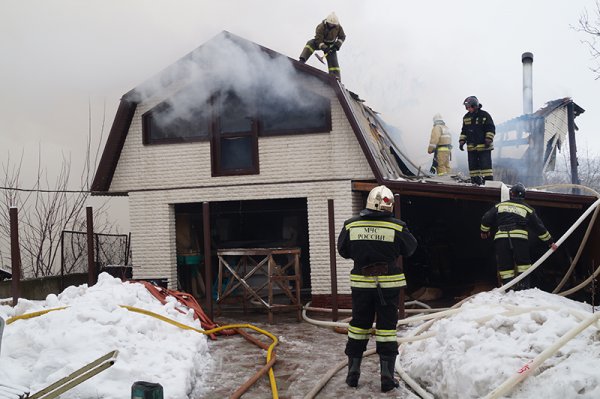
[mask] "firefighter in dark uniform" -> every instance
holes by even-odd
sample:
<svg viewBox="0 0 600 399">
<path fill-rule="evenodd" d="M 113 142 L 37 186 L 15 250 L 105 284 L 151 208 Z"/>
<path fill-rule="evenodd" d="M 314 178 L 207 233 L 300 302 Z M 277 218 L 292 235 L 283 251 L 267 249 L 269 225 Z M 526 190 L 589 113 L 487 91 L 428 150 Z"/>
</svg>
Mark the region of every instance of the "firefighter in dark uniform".
<svg viewBox="0 0 600 399">
<path fill-rule="evenodd" d="M 328 67 L 328 72 L 339 80 L 341 80 L 341 72 L 338 61 L 337 54 L 346 38 L 344 31 L 335 13 L 333 12 L 316 27 L 315 37 L 307 42 L 299 58 L 300 62 L 305 63 L 315 50 L 322 50 L 326 56 Z"/>
<path fill-rule="evenodd" d="M 394 378 L 395 361 L 398 354 L 396 331 L 400 291 L 406 284 L 404 275 L 396 262 L 402 255 L 411 256 L 417 247 L 417 243 L 404 222 L 392 216 L 394 196 L 386 186 L 379 186 L 370 191 L 365 209 L 361 211 L 359 216 L 350 219 L 345 222 L 338 239 L 338 252 L 342 257 L 354 260 L 354 267 L 351 272 L 350 280 L 352 295 L 352 317 L 348 331 L 348 338 L 345 353 L 348 357 L 348 372 L 346 383 L 351 387 L 357 387 L 360 374 L 360 369 L 363 353 L 366 349 L 376 315 L 376 350 L 380 358 L 381 374 L 381 391 L 386 392 L 400 386 Z"/>
<path fill-rule="evenodd" d="M 524 202 L 526 190 L 523 184 L 519 183 L 510 188 L 510 199 L 497 204 L 483 215 L 481 222 L 481 239 L 487 239 L 490 235 L 493 228 L 497 229 L 494 238 L 494 242 L 498 272 L 503 285 L 507 283 L 519 274 L 528 270 L 531 265 L 529 251 L 528 230 L 534 232 L 540 240 L 548 244 L 555 251 L 557 247 L 550 234 L 533 208 Z M 529 275 L 519 283 L 519 288 L 524 289 L 530 288 Z"/>
<path fill-rule="evenodd" d="M 493 174 L 491 152 L 493 149 L 493 142 L 495 134 L 495 126 L 491 116 L 488 112 L 482 110 L 482 105 L 474 95 L 466 98 L 463 104 L 467 111 L 463 118 L 462 130 L 459 139 L 459 149 L 464 152 L 464 145 L 467 144 L 469 173 L 472 182 L 479 185 L 484 184 L 484 180 L 493 180 Z"/>
</svg>

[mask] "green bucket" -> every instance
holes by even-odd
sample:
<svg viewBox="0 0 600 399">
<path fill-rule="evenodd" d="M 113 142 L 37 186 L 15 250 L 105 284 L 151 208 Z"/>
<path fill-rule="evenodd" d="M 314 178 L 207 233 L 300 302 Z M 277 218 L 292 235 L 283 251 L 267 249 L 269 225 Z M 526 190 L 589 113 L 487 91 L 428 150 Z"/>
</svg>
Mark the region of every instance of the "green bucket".
<svg viewBox="0 0 600 399">
<path fill-rule="evenodd" d="M 131 392 L 131 399 L 163 399 L 163 388 L 160 384 L 141 381 L 137 381 L 132 385 Z"/>
</svg>

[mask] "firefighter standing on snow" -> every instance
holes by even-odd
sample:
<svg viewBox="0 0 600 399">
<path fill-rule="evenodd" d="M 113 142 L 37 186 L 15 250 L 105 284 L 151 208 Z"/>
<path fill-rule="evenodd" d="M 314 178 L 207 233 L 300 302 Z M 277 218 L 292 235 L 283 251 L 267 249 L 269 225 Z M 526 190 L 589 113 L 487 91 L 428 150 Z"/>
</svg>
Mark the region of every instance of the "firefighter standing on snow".
<svg viewBox="0 0 600 399">
<path fill-rule="evenodd" d="M 351 272 L 350 281 L 352 296 L 352 317 L 348 331 L 348 338 L 345 353 L 348 357 L 348 372 L 346 383 L 351 387 L 357 387 L 360 374 L 360 369 L 363 353 L 366 349 L 374 320 L 376 315 L 376 350 L 380 357 L 381 375 L 381 391 L 386 392 L 399 386 L 394 377 L 395 360 L 398 354 L 398 346 L 396 336 L 396 329 L 400 291 L 406 284 L 404 275 L 396 262 L 402 255 L 409 256 L 416 250 L 417 243 L 404 222 L 392 216 L 394 196 L 386 186 L 377 186 L 369 194 L 365 210 L 361 211 L 359 216 L 346 220 L 338 238 L 338 251 L 341 257 L 354 259 L 354 267 Z"/>
<path fill-rule="evenodd" d="M 430 154 L 434 152 L 434 160 L 431 168 L 431 172 L 441 176 L 450 173 L 451 148 L 452 150 L 451 141 L 451 135 L 441 115 L 439 113 L 433 116 L 433 127 L 431 133 L 430 140 L 427 152 Z"/>
<path fill-rule="evenodd" d="M 493 180 L 493 174 L 491 152 L 493 149 L 493 142 L 495 134 L 495 126 L 490 114 L 482 110 L 482 105 L 475 96 L 470 96 L 465 99 L 463 103 L 467 111 L 463 118 L 463 123 L 459 140 L 459 149 L 464 152 L 464 145 L 467 143 L 469 173 L 473 183 L 480 185 L 484 184 L 484 180 Z"/>
<path fill-rule="evenodd" d="M 300 62 L 305 63 L 315 50 L 322 50 L 325 54 L 328 66 L 328 72 L 339 80 L 341 80 L 341 73 L 337 57 L 337 52 L 341 47 L 346 37 L 343 29 L 335 13 L 333 12 L 316 27 L 315 37 L 307 42 L 299 58 Z"/>
<path fill-rule="evenodd" d="M 519 183 L 510 188 L 510 199 L 497 204 L 483 215 L 481 222 L 481 238 L 486 239 L 490 236 L 492 228 L 498 228 L 494 238 L 494 242 L 498 272 L 503 285 L 507 283 L 519 274 L 528 270 L 531 265 L 529 253 L 528 228 L 536 234 L 540 240 L 548 244 L 555 251 L 557 247 L 551 236 L 533 208 L 524 202 L 526 190 L 523 184 Z M 530 286 L 529 276 L 520 282 L 520 288 L 526 289 Z"/>
</svg>

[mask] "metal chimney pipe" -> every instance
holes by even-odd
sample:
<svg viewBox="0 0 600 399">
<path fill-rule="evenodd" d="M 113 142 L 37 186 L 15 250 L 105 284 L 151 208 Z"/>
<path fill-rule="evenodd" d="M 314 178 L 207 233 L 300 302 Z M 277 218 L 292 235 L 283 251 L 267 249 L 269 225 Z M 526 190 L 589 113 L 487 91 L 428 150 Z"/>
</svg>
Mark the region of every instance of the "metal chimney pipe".
<svg viewBox="0 0 600 399">
<path fill-rule="evenodd" d="M 533 54 L 529 52 L 522 53 L 523 75 L 523 114 L 531 114 L 533 111 L 533 104 L 532 81 L 532 72 Z"/>
</svg>

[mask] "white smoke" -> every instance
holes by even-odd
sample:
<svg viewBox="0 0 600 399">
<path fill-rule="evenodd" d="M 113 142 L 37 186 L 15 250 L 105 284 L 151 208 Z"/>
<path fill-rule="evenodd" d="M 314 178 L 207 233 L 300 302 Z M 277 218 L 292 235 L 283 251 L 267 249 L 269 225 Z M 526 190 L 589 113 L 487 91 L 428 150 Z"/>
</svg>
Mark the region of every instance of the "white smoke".
<svg viewBox="0 0 600 399">
<path fill-rule="evenodd" d="M 261 98 L 270 98 L 269 103 L 278 105 L 278 109 L 295 109 L 313 106 L 307 93 L 306 87 L 308 80 L 313 79 L 297 72 L 289 58 L 273 52 L 267 52 L 256 44 L 223 32 L 207 42 L 153 78 L 138 87 L 135 92 L 137 101 L 145 101 L 174 87 L 178 91 L 166 100 L 170 107 L 170 112 L 160 113 L 162 120 L 156 123 L 169 123 L 178 118 L 188 119 L 202 110 L 202 105 L 210 100 L 218 102 L 225 100 L 225 96 L 214 97 L 216 93 L 234 93 L 244 104 L 252 104 Z"/>
</svg>

